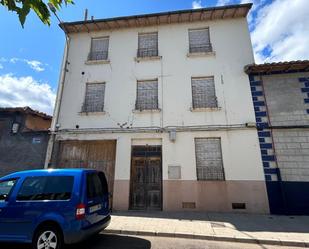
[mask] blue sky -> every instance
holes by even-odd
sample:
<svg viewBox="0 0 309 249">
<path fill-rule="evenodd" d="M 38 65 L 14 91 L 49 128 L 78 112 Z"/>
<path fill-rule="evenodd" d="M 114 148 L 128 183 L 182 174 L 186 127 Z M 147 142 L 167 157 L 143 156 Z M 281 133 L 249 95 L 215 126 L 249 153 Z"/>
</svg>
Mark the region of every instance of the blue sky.
<svg viewBox="0 0 309 249">
<path fill-rule="evenodd" d="M 58 14 L 63 21 L 73 21 L 82 20 L 84 9 L 88 8 L 89 17 L 102 18 L 147 13 L 221 5 L 253 2 L 254 6 L 248 18 L 255 55 L 256 62 L 304 59 L 309 59 L 309 15 L 308 0 L 194 0 L 116 0 L 112 1 L 102 0 L 95 0 L 87 1 L 75 0 L 75 5 L 70 5 L 61 9 Z M 51 114 L 59 76 L 64 44 L 64 34 L 58 26 L 57 20 L 53 17 L 51 26 L 43 25 L 34 13 L 29 13 L 23 30 L 15 13 L 7 11 L 4 7 L 0 6 L 0 31 L 3 35 L 0 44 L 0 106 L 23 106 L 27 105 Z"/>
</svg>

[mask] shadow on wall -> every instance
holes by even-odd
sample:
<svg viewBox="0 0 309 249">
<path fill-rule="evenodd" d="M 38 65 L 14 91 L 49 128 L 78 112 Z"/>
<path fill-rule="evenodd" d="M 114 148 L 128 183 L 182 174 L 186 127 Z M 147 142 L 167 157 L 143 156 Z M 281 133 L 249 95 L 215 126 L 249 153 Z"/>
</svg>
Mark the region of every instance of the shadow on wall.
<svg viewBox="0 0 309 249">
<path fill-rule="evenodd" d="M 197 221 L 204 221 L 209 223 L 214 228 L 222 228 L 234 226 L 238 231 L 247 232 L 257 232 L 261 231 L 270 232 L 284 232 L 305 233 L 309 233 L 309 216 L 294 216 L 272 215 L 259 215 L 251 214 L 219 213 L 193 212 L 150 212 L 130 211 L 124 212 L 116 211 L 111 215 L 116 216 L 143 217 L 166 219 L 174 219 L 182 221 L 192 221 L 193 223 Z"/>
<path fill-rule="evenodd" d="M 83 242 L 78 244 L 68 245 L 65 246 L 65 249 L 103 249 L 101 248 L 108 249 L 150 249 L 152 244 L 147 240 L 135 237 L 128 236 L 110 235 L 106 235 L 101 234 L 94 236 Z M 0 243 L 0 248 L 3 249 L 31 249 L 31 245 L 27 244 L 18 244 Z"/>
</svg>

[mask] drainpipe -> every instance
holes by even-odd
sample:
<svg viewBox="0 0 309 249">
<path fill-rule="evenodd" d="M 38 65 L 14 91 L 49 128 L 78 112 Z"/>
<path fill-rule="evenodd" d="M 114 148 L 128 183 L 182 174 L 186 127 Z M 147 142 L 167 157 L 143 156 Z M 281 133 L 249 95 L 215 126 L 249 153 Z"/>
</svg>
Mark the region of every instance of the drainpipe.
<svg viewBox="0 0 309 249">
<path fill-rule="evenodd" d="M 70 39 L 65 29 L 64 30 L 66 42 L 65 43 L 64 54 L 61 67 L 61 72 L 59 80 L 59 84 L 56 98 L 54 111 L 53 116 L 50 133 L 50 137 L 47 148 L 45 161 L 44 168 L 48 168 L 51 162 L 52 152 L 53 154 L 54 145 L 56 134 L 59 128 L 58 126 L 59 116 L 61 104 L 63 93 L 64 86 L 67 69 L 68 61 L 68 53 L 70 41 Z"/>
</svg>

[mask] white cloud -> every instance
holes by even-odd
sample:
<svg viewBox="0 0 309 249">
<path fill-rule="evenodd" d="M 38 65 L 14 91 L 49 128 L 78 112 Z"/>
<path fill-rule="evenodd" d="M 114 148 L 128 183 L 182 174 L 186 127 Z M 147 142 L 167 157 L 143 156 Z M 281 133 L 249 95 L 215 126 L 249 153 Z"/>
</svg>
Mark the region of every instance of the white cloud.
<svg viewBox="0 0 309 249">
<path fill-rule="evenodd" d="M 219 6 L 221 6 L 226 5 L 231 3 L 231 0 L 218 0 L 216 5 Z"/>
<path fill-rule="evenodd" d="M 30 66 L 30 68 L 38 72 L 41 72 L 45 70 L 44 65 L 42 62 L 35 60 L 31 60 L 23 59 L 14 57 L 9 60 L 9 61 L 14 64 L 17 62 L 23 62 Z"/>
<path fill-rule="evenodd" d="M 257 63 L 276 61 L 283 61 L 305 59 L 309 59 L 309 15 L 308 0 L 296 0 L 292 1 L 288 0 L 275 0 L 269 4 L 266 4 L 257 11 L 253 30 L 251 34 L 253 46 L 255 53 L 255 58 Z"/>
<path fill-rule="evenodd" d="M 193 9 L 197 9 L 202 8 L 202 4 L 201 0 L 196 0 L 192 2 L 192 7 Z"/>
<path fill-rule="evenodd" d="M 53 109 L 54 104 L 56 95 L 52 88 L 46 83 L 42 83 L 37 81 L 30 76 L 24 77 L 17 77 L 12 74 L 5 74 L 0 76 L 0 107 L 20 107 L 29 106 L 34 109 L 51 114 Z"/>
<path fill-rule="evenodd" d="M 31 60 L 24 60 L 32 69 L 38 72 L 44 71 L 46 69 L 43 67 L 43 63 L 39 62 L 41 61 Z"/>
<path fill-rule="evenodd" d="M 3 69 L 4 68 L 2 64 L 0 62 L 0 69 Z"/>
</svg>

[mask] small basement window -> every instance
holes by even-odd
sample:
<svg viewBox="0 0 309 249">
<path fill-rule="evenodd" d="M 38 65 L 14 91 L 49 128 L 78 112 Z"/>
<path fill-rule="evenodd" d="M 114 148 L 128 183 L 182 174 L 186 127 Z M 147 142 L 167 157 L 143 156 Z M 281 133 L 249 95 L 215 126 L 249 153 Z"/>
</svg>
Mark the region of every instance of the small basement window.
<svg viewBox="0 0 309 249">
<path fill-rule="evenodd" d="M 235 209 L 246 209 L 246 204 L 244 203 L 232 203 L 232 208 Z"/>
</svg>

